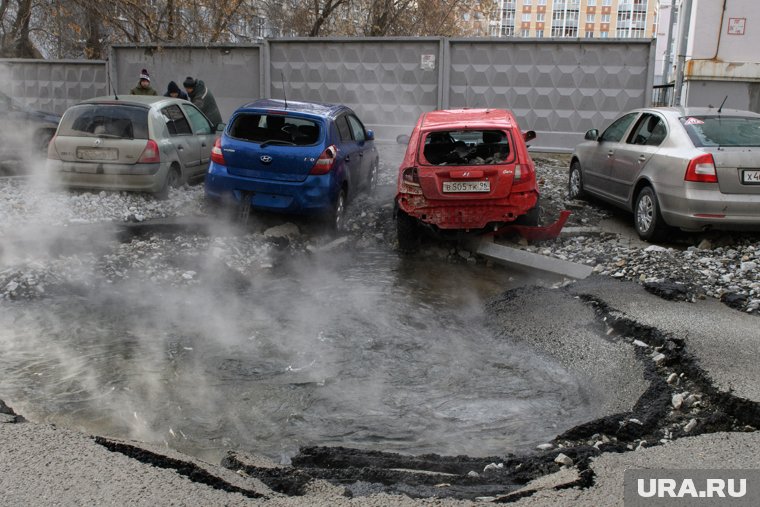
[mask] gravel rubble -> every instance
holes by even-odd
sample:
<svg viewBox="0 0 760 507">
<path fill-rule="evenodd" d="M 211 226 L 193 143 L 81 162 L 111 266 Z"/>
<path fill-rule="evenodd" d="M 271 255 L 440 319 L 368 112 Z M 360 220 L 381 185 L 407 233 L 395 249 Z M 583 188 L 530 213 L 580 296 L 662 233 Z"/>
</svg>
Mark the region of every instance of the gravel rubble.
<svg viewBox="0 0 760 507">
<path fill-rule="evenodd" d="M 563 208 L 573 211 L 566 226 L 581 231 L 532 245 L 513 237 L 500 240 L 524 250 L 591 266 L 596 274 L 638 282 L 662 297 L 691 301 L 707 297 L 719 299 L 738 310 L 753 314 L 760 312 L 760 234 L 720 233 L 714 232 L 698 234 L 674 233 L 669 244 L 648 245 L 628 240 L 599 226 L 617 214 L 630 225 L 631 217 L 604 204 L 567 199 L 567 155 L 534 154 L 541 197 L 542 223 L 551 223 Z M 264 234 L 273 224 L 263 223 L 249 228 L 245 233 L 220 234 L 212 238 L 199 234 L 157 235 L 120 244 L 101 257 L 90 253 L 64 257 L 52 255 L 10 265 L 5 258 L 0 266 L 0 298 L 34 297 L 44 293 L 49 287 L 73 281 L 92 265 L 107 280 L 135 277 L 176 284 L 199 283 L 196 275 L 171 267 L 167 258 L 208 254 L 222 259 L 230 268 L 242 273 L 249 269 L 271 267 L 273 249 L 281 249 L 284 243 L 292 251 L 312 251 L 333 239 L 307 221 L 289 217 L 284 220 L 296 222 L 285 227 L 286 234 Z M 177 217 L 208 218 L 211 214 L 204 201 L 203 185 L 187 186 L 172 191 L 168 199 L 159 201 L 149 194 L 121 192 L 93 192 L 50 189 L 30 178 L 0 178 L 0 238 L 34 233 L 35 227 L 65 227 L 77 224 L 146 222 Z M 349 204 L 346 235 L 350 238 L 343 248 L 394 247 L 395 229 L 392 204 L 396 165 L 384 158 L 381 150 L 380 186 L 375 196 L 360 195 Z M 460 246 L 432 240 L 419 255 L 457 262 L 484 262 Z"/>
</svg>

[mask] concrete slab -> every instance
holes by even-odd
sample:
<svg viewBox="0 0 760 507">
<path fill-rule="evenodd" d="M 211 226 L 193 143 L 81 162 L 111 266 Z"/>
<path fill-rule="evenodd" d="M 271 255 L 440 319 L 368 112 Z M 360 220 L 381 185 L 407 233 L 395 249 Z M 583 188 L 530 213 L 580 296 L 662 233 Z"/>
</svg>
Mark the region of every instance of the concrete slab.
<svg viewBox="0 0 760 507">
<path fill-rule="evenodd" d="M 587 414 L 589 420 L 631 410 L 650 384 L 644 377 L 644 366 L 636 357 L 634 346 L 620 341 L 615 343 L 605 340 L 592 307 L 581 300 L 568 295 L 565 291 L 534 287 L 519 290 L 496 298 L 489 302 L 487 313 L 489 326 L 516 343 L 525 345 L 550 357 L 580 377 L 588 380 L 583 384 L 588 386 L 590 399 L 594 399 L 597 412 Z M 558 432 L 565 431 L 558 427 Z"/>
<path fill-rule="evenodd" d="M 669 444 L 626 453 L 608 453 L 594 459 L 591 467 L 595 474 L 594 486 L 587 489 L 542 490 L 529 497 L 521 499 L 511 505 L 522 507 L 533 506 L 572 507 L 580 505 L 600 507 L 615 506 L 624 506 L 624 474 L 626 469 L 758 469 L 757 457 L 760 453 L 760 432 L 752 433 L 715 433 L 680 439 Z"/>
<path fill-rule="evenodd" d="M 611 307 L 624 313 L 634 320 L 657 328 L 685 341 L 689 352 L 695 355 L 699 362 L 718 389 L 755 402 L 760 402 L 760 385 L 757 374 L 757 359 L 760 355 L 760 321 L 757 317 L 734 310 L 713 299 L 699 300 L 695 303 L 669 301 L 654 297 L 638 284 L 630 282 L 614 282 L 592 278 L 577 283 L 570 289 L 577 294 L 589 294 L 603 300 Z"/>
<path fill-rule="evenodd" d="M 593 267 L 541 255 L 510 247 L 505 245 L 494 243 L 487 240 L 482 240 L 477 246 L 476 253 L 489 258 L 497 262 L 513 265 L 517 265 L 549 272 L 578 279 L 582 279 L 588 277 L 592 273 Z"/>
</svg>

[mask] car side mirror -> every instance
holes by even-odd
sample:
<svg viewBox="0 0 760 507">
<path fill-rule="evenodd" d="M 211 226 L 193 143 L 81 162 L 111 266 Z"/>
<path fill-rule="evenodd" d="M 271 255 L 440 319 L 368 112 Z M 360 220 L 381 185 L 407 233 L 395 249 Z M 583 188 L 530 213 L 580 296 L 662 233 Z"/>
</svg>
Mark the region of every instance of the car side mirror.
<svg viewBox="0 0 760 507">
<path fill-rule="evenodd" d="M 597 141 L 599 137 L 599 133 L 597 129 L 591 129 L 586 132 L 585 136 L 585 140 L 593 141 Z"/>
<path fill-rule="evenodd" d="M 220 123 L 216 125 L 216 132 L 219 133 L 223 132 L 226 126 L 226 124 L 224 123 Z"/>
<path fill-rule="evenodd" d="M 529 142 L 537 137 L 535 131 L 531 130 L 527 130 L 529 131 L 523 132 L 523 137 L 525 142 Z"/>
<path fill-rule="evenodd" d="M 396 140 L 397 144 L 408 144 L 410 140 L 410 136 L 405 134 L 402 134 L 397 136 Z"/>
<path fill-rule="evenodd" d="M 375 135 L 373 130 L 366 130 L 366 140 L 368 141 L 372 141 L 375 139 Z"/>
</svg>

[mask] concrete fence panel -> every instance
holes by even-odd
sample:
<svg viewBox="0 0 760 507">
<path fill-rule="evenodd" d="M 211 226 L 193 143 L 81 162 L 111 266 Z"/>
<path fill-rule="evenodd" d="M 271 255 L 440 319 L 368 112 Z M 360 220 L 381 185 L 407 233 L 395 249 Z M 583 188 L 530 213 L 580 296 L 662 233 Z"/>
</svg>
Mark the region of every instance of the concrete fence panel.
<svg viewBox="0 0 760 507">
<path fill-rule="evenodd" d="M 436 109 L 440 102 L 439 78 L 442 40 L 435 38 L 405 39 L 401 38 L 279 39 L 269 42 L 270 94 L 272 98 L 333 103 L 343 103 L 354 109 L 369 128 L 375 129 L 378 138 L 392 138 L 401 133 L 410 133 L 421 112 Z"/>
<path fill-rule="evenodd" d="M 182 89 L 182 83 L 187 76 L 202 80 L 214 95 L 225 123 L 232 112 L 241 105 L 261 97 L 263 80 L 262 65 L 262 49 L 260 45 L 222 45 L 206 47 L 173 46 L 149 47 L 139 47 L 118 45 L 111 48 L 110 64 L 112 85 L 119 94 L 128 94 L 131 89 L 138 85 L 141 69 L 148 70 L 153 88 L 161 95 L 165 95 L 169 81 L 175 81 Z"/>
<path fill-rule="evenodd" d="M 61 114 L 69 107 L 83 100 L 106 93 L 106 61 L 97 61 L 14 59 L 0 59 L 0 86 L 5 93 L 14 99 L 34 109 Z"/>
<path fill-rule="evenodd" d="M 581 141 L 584 132 L 591 128 L 603 128 L 623 111 L 648 105 L 653 81 L 653 47 L 650 40 L 609 41 L 520 39 L 516 40 L 490 39 L 451 39 L 447 51 L 448 69 L 446 107 L 479 107 L 504 108 L 513 110 L 523 130 L 535 130 L 539 137 L 531 144 L 538 149 L 553 151 L 567 151 Z"/>
<path fill-rule="evenodd" d="M 215 96 L 225 122 L 236 108 L 259 97 L 346 104 L 354 109 L 379 139 L 392 139 L 401 133 L 409 133 L 421 113 L 439 108 L 482 107 L 513 109 L 523 130 L 537 130 L 538 138 L 531 143 L 535 150 L 570 151 L 590 128 L 603 128 L 623 111 L 650 104 L 654 67 L 654 46 L 652 40 L 503 39 L 389 38 L 280 38 L 253 45 L 179 46 L 112 46 L 108 62 L 81 61 L 0 60 L 5 67 L 3 87 L 14 97 L 38 109 L 60 112 L 80 100 L 114 92 L 125 94 L 138 83 L 141 68 L 149 71 L 153 86 L 162 96 L 170 80 L 180 85 L 187 75 L 204 80 Z"/>
</svg>

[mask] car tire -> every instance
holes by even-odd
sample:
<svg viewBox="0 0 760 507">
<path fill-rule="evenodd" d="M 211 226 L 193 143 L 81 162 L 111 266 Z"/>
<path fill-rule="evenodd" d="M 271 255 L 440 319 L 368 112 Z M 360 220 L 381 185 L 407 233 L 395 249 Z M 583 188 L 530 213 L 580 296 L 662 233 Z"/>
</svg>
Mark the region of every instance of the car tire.
<svg viewBox="0 0 760 507">
<path fill-rule="evenodd" d="M 638 234 L 641 239 L 650 242 L 655 242 L 661 240 L 665 235 L 668 229 L 661 214 L 657 197 L 653 187 L 646 186 L 641 189 L 637 195 L 633 211 L 634 213 L 634 226 Z"/>
<path fill-rule="evenodd" d="M 169 188 L 179 188 L 181 181 L 181 176 L 179 168 L 175 165 L 172 165 L 167 172 L 162 188 L 156 193 L 156 197 L 161 200 L 167 199 L 169 195 Z"/>
<path fill-rule="evenodd" d="M 514 223 L 517 225 L 536 227 L 540 224 L 540 212 L 541 214 L 540 200 L 537 198 L 536 205 L 523 215 L 519 216 Z"/>
<path fill-rule="evenodd" d="M 376 191 L 378 180 L 379 165 L 376 160 L 371 167 L 367 183 L 367 189 L 370 196 L 374 195 Z"/>
<path fill-rule="evenodd" d="M 48 148 L 50 142 L 53 138 L 55 134 L 55 130 L 41 130 L 36 134 L 36 139 L 37 149 L 40 155 L 47 156 Z"/>
<path fill-rule="evenodd" d="M 569 172 L 568 193 L 568 197 L 571 199 L 583 199 L 586 197 L 586 193 L 583 188 L 583 180 L 580 162 L 576 160 L 571 163 Z"/>
<path fill-rule="evenodd" d="M 420 243 L 419 226 L 415 219 L 399 209 L 396 214 L 396 220 L 397 238 L 400 251 L 406 253 L 414 253 L 418 248 Z"/>
<path fill-rule="evenodd" d="M 339 232 L 343 232 L 346 226 L 345 222 L 346 218 L 346 199 L 347 195 L 345 187 L 341 189 L 328 217 L 330 231 Z"/>
</svg>

